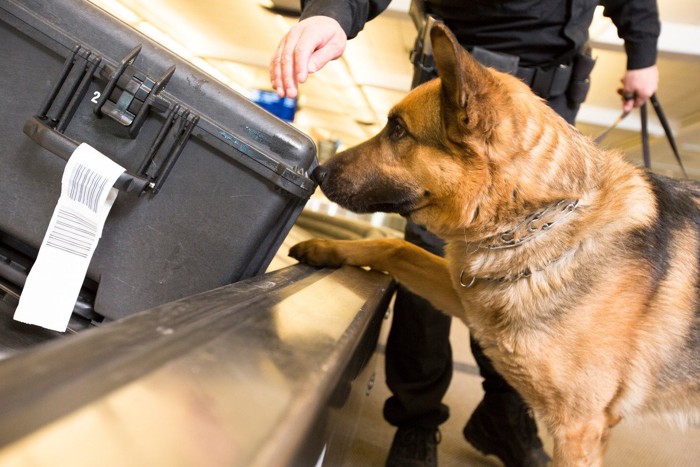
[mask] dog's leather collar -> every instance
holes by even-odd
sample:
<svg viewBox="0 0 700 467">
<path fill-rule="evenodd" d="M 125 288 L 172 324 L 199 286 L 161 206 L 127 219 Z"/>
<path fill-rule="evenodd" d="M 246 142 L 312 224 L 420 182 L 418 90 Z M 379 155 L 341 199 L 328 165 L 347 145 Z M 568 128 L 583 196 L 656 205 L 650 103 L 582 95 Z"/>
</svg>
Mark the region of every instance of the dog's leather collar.
<svg viewBox="0 0 700 467">
<path fill-rule="evenodd" d="M 579 199 L 563 199 L 538 212 L 528 216 L 514 228 L 483 240 L 479 242 L 476 249 L 497 250 L 517 247 L 535 238 L 542 233 L 550 229 L 565 218 L 578 207 Z M 556 258 L 549 261 L 538 269 L 527 268 L 515 274 L 501 277 L 478 276 L 478 274 L 471 276 L 470 281 L 465 281 L 465 271 L 463 268 L 460 274 L 460 285 L 465 288 L 470 288 L 478 281 L 483 280 L 502 283 L 515 281 L 532 276 L 533 272 L 539 272 L 561 259 L 563 254 Z"/>
</svg>

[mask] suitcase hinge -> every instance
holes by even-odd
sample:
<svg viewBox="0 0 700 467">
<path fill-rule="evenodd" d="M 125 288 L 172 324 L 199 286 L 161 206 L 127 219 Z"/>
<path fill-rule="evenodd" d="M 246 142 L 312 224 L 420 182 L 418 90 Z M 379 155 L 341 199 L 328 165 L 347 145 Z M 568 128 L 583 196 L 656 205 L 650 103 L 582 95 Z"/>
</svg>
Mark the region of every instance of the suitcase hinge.
<svg viewBox="0 0 700 467">
<path fill-rule="evenodd" d="M 196 126 L 200 117 L 188 110 L 175 103 L 166 116 L 165 121 L 148 152 L 138 173 L 152 182 L 152 194 L 157 194 L 183 150 L 193 130 Z"/>
<path fill-rule="evenodd" d="M 50 127 L 61 133 L 64 132 L 86 93 L 91 81 L 93 74 L 101 61 L 101 57 L 78 45 L 74 48 L 72 55 L 68 57 L 58 79 L 42 104 L 37 116 Z"/>
<path fill-rule="evenodd" d="M 138 45 L 127 54 L 116 68 L 105 66 L 101 71 L 101 75 L 108 81 L 106 87 L 97 100 L 94 112 L 97 116 L 107 115 L 128 129 L 130 138 L 135 138 L 144 122 L 150 107 L 155 106 L 161 111 L 166 110 L 169 106 L 167 102 L 159 98 L 158 94 L 166 85 L 176 70 L 175 64 L 167 69 L 158 79 L 154 80 L 133 66 L 135 60 L 141 50 L 141 45 Z"/>
</svg>

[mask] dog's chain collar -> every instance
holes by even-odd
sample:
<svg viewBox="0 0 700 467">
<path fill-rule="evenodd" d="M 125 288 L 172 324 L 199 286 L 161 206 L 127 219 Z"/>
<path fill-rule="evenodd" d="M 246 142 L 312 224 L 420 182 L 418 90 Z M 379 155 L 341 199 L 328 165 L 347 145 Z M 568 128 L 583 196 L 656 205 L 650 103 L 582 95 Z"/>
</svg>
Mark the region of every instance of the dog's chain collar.
<svg viewBox="0 0 700 467">
<path fill-rule="evenodd" d="M 538 269 L 533 270 L 529 267 L 519 273 L 512 275 L 500 277 L 478 276 L 471 276 L 470 282 L 465 282 L 465 273 L 464 268 L 460 274 L 460 285 L 465 288 L 470 288 L 474 285 L 476 281 L 487 281 L 499 283 L 514 282 L 526 278 L 531 277 L 534 273 L 543 271 L 552 264 L 562 259 L 563 255 L 558 256 L 558 257 L 548 261 L 543 266 Z"/>
<path fill-rule="evenodd" d="M 541 211 L 530 215 L 514 228 L 481 241 L 477 246 L 478 249 L 503 249 L 516 247 L 536 237 L 543 232 L 548 230 L 557 223 L 563 220 L 578 207 L 579 200 L 573 199 L 563 199 Z"/>
<path fill-rule="evenodd" d="M 481 241 L 474 251 L 481 249 L 492 250 L 497 250 L 517 247 L 545 232 L 564 219 L 578 207 L 579 199 L 565 199 L 552 204 L 542 211 L 529 215 L 515 227 L 507 231 Z M 471 288 L 477 280 L 483 280 L 502 283 L 511 282 L 530 277 L 533 273 L 542 271 L 552 264 L 560 260 L 564 255 L 560 255 L 556 258 L 550 260 L 540 268 L 534 270 L 529 267 L 519 273 L 502 277 L 494 277 L 473 275 L 469 281 L 465 281 L 465 268 L 460 272 L 460 285 L 465 288 Z"/>
</svg>

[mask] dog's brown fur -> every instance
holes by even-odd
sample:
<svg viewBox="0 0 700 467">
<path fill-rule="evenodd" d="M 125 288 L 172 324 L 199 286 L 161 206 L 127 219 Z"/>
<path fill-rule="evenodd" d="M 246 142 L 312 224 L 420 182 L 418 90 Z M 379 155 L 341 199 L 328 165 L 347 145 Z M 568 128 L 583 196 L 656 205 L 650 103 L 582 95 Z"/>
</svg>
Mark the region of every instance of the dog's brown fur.
<svg viewBox="0 0 700 467">
<path fill-rule="evenodd" d="M 445 312 L 463 320 L 501 374 L 522 394 L 548 427 L 554 439 L 554 463 L 560 466 L 601 465 L 609 429 L 622 418 L 636 413 L 671 411 L 696 419 L 700 405 L 700 338 L 699 289 L 700 213 L 696 185 L 660 178 L 625 162 L 619 153 L 602 151 L 552 111 L 518 79 L 481 66 L 462 49 L 448 30 L 438 25 L 431 36 L 440 77 L 413 90 L 391 111 L 386 129 L 372 139 L 331 159 L 316 172 L 326 196 L 344 206 L 359 212 L 396 211 L 442 237 L 447 242 L 445 259 L 399 240 L 334 241 L 312 240 L 293 247 L 291 255 L 307 263 L 326 266 L 357 265 L 385 271 Z M 540 212 L 550 219 L 551 227 L 529 234 L 518 228 L 526 241 L 512 248 L 487 248 L 503 245 L 499 235 L 521 224 L 529 215 Z M 561 200 L 578 200 L 578 206 L 570 213 L 547 210 Z"/>
</svg>

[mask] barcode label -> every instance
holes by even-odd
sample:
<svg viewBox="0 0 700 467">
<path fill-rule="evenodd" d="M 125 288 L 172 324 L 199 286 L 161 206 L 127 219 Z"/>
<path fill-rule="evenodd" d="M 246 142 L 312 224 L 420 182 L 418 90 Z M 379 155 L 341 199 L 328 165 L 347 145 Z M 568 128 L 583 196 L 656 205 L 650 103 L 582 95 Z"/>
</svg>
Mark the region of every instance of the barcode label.
<svg viewBox="0 0 700 467">
<path fill-rule="evenodd" d="M 61 182 L 61 194 L 53 213 L 36 260 L 28 275 L 14 315 L 15 320 L 61 332 L 66 330 L 92 257 L 97 247 L 108 214 L 117 196 L 117 189 L 112 187 L 125 169 L 84 142 L 73 152 L 66 165 Z"/>
<path fill-rule="evenodd" d="M 70 178 L 70 186 L 67 193 L 69 198 L 84 205 L 93 211 L 97 212 L 100 196 L 108 182 L 107 178 L 81 164 L 75 166 Z"/>
<path fill-rule="evenodd" d="M 58 206 L 55 223 L 49 233 L 46 241 L 46 245 L 80 257 L 87 258 L 91 250 L 93 244 L 97 237 L 97 224 L 89 219 L 69 210 L 62 206 Z"/>
</svg>

